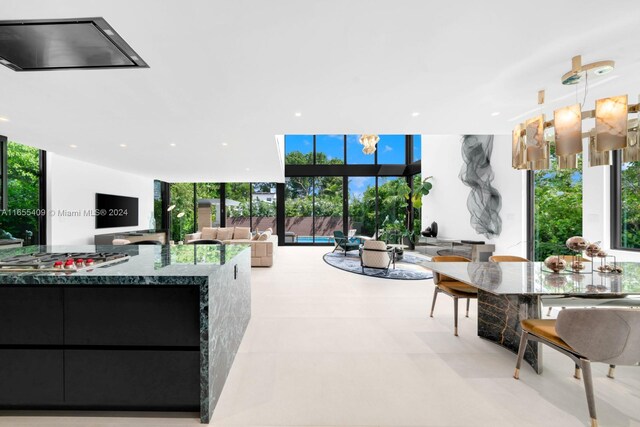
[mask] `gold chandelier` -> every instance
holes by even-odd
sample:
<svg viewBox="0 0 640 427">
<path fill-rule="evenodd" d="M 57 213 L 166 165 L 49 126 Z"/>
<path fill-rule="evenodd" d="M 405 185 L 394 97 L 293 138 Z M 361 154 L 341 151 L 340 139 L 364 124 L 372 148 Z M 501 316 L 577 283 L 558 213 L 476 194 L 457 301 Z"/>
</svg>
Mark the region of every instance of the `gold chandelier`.
<svg viewBox="0 0 640 427">
<path fill-rule="evenodd" d="M 552 120 L 545 121 L 544 113 L 515 126 L 512 136 L 512 167 L 521 170 L 541 170 L 550 168 L 550 145 L 554 144 L 559 169 L 578 168 L 578 154 L 583 153 L 583 139 L 589 138 L 589 166 L 611 165 L 611 150 L 622 150 L 623 162 L 640 161 L 640 151 L 638 147 L 638 118 L 629 120 L 629 114 L 638 112 L 640 104 L 629 104 L 627 94 L 597 100 L 594 110 L 582 111 L 582 106 L 577 104 L 555 110 Z M 613 70 L 614 65 L 613 61 L 602 61 L 590 64 L 582 65 L 580 55 L 572 59 L 572 70 L 562 76 L 562 83 L 568 85 L 575 84 L 584 78 L 586 83 L 589 70 L 598 76 Z M 595 127 L 584 132 L 582 128 L 582 120 L 595 119 Z"/>
<path fill-rule="evenodd" d="M 362 152 L 367 155 L 372 154 L 376 151 L 376 145 L 380 139 L 378 135 L 370 134 L 364 134 L 360 136 L 359 141 L 363 146 Z"/>
</svg>

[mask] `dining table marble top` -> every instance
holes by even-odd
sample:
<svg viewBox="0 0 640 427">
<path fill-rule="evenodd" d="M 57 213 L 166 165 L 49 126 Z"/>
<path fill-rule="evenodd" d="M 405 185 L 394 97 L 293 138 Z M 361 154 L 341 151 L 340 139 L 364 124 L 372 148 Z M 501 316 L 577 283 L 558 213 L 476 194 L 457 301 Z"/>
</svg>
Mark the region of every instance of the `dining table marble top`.
<svg viewBox="0 0 640 427">
<path fill-rule="evenodd" d="M 640 295 L 640 263 L 630 262 L 620 262 L 616 264 L 622 268 L 622 273 L 604 273 L 597 271 L 597 264 L 587 263 L 585 271 L 579 274 L 568 271 L 556 273 L 547 270 L 542 262 L 422 262 L 422 266 L 433 271 L 470 285 L 482 290 L 498 295 L 583 295 L 587 296 L 628 295 Z"/>
</svg>

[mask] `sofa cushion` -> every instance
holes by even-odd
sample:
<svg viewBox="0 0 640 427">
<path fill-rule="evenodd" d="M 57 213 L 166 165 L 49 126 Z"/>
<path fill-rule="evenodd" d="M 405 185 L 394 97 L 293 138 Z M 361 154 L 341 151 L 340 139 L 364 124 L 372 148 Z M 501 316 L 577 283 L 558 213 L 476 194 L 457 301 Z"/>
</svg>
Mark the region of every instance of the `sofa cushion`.
<svg viewBox="0 0 640 427">
<path fill-rule="evenodd" d="M 228 240 L 232 239 L 234 229 L 230 227 L 221 228 L 223 227 L 219 228 L 218 229 L 217 239 L 220 240 Z"/>
<path fill-rule="evenodd" d="M 257 241 L 259 238 L 261 233 L 257 232 L 252 236 L 251 240 L 253 241 Z"/>
<path fill-rule="evenodd" d="M 244 240 L 251 239 L 251 232 L 249 227 L 235 227 L 233 233 L 233 240 Z"/>
<path fill-rule="evenodd" d="M 204 227 L 203 226 L 201 237 L 199 238 L 206 240 L 210 240 L 219 239 L 218 236 L 218 228 Z"/>
</svg>

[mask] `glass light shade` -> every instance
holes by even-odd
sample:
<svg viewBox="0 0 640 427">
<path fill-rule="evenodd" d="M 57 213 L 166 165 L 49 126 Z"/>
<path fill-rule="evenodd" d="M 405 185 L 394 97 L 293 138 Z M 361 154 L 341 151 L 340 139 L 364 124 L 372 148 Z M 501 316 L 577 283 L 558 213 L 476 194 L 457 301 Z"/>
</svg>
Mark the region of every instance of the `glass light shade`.
<svg viewBox="0 0 640 427">
<path fill-rule="evenodd" d="M 554 111 L 554 127 L 555 133 L 556 155 L 562 157 L 574 155 L 583 151 L 582 142 L 582 118 L 581 109 L 579 103 L 571 106 L 559 109 Z"/>
<path fill-rule="evenodd" d="M 636 129 L 629 130 L 627 140 L 628 140 L 627 147 L 622 150 L 622 161 L 623 163 L 640 161 L 640 142 L 639 140 L 640 134 L 637 127 Z"/>
<path fill-rule="evenodd" d="M 600 151 L 596 150 L 596 144 L 597 138 L 593 131 L 590 136 L 589 143 L 589 167 L 598 166 L 607 166 L 611 165 L 611 160 L 610 151 Z"/>
<path fill-rule="evenodd" d="M 542 150 L 544 157 L 537 160 L 528 162 L 528 170 L 545 170 L 550 169 L 550 146 L 547 142 Z"/>
<path fill-rule="evenodd" d="M 524 138 L 522 134 L 523 126 L 519 123 L 513 131 L 512 136 L 512 167 L 515 169 L 527 169 L 526 152 L 526 146 Z"/>
<path fill-rule="evenodd" d="M 526 134 L 525 138 L 527 150 L 526 151 L 526 157 L 528 161 L 533 163 L 544 159 L 548 159 L 549 155 L 548 144 L 544 139 L 544 115 L 542 115 L 537 117 L 530 119 L 525 122 L 525 130 Z"/>
<path fill-rule="evenodd" d="M 596 108 L 595 112 L 596 120 L 596 132 L 595 149 L 600 152 L 625 148 L 627 145 L 628 95 L 619 96 L 601 99 L 596 101 Z"/>
<path fill-rule="evenodd" d="M 578 155 L 576 154 L 569 154 L 571 155 L 562 156 L 558 156 L 558 169 L 577 169 L 578 167 Z"/>
</svg>

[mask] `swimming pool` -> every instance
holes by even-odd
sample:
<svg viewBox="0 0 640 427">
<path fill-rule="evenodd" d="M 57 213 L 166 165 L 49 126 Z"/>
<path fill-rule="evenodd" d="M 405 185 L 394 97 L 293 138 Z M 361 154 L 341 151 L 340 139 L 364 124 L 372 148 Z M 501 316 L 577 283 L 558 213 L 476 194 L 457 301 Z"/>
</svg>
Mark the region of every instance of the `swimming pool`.
<svg viewBox="0 0 640 427">
<path fill-rule="evenodd" d="M 314 238 L 311 236 L 298 236 L 296 239 L 296 243 L 321 243 L 327 244 L 328 243 L 332 244 L 335 242 L 334 241 L 333 237 L 325 236 L 316 236 L 315 238 L 315 242 L 314 242 Z"/>
</svg>

